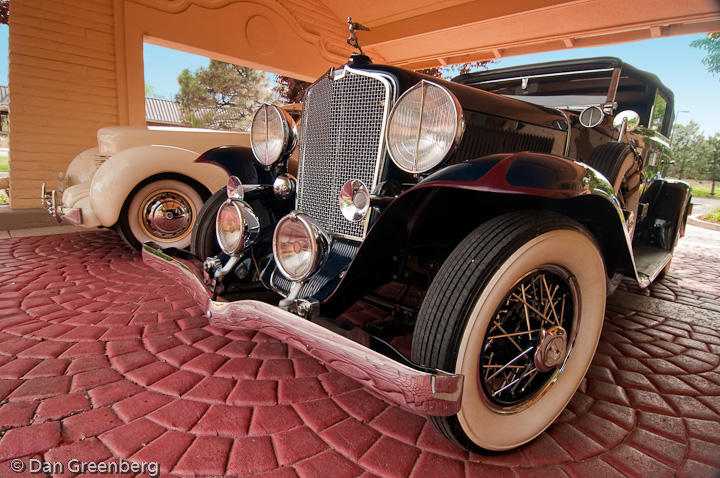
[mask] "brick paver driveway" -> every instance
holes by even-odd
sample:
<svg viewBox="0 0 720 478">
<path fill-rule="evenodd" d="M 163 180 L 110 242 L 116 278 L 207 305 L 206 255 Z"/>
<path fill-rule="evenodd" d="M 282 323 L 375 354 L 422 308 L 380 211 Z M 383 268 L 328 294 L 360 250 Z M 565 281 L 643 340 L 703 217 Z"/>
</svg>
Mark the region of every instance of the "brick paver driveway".
<svg viewBox="0 0 720 478">
<path fill-rule="evenodd" d="M 163 471 L 178 475 L 247 475 L 269 472 L 273 476 L 465 476 L 674 476 L 717 476 L 720 465 L 720 327 L 716 321 L 720 314 L 720 233 L 688 227 L 688 237 L 680 244 L 670 276 L 647 292 L 648 298 L 629 294 L 634 288 L 626 283 L 619 295 L 637 299 L 631 309 L 615 298 L 609 307 L 602 342 L 585 382 L 556 423 L 532 443 L 511 452 L 486 456 L 469 454 L 447 442 L 425 421 L 371 396 L 352 381 L 279 342 L 252 331 L 225 331 L 212 328 L 183 292 L 146 267 L 109 232 L 3 240 L 0 249 L 0 476 L 9 476 L 12 459 L 33 457 L 49 462 L 120 460 L 159 462 Z M 698 326 L 694 316 L 710 327 Z"/>
</svg>

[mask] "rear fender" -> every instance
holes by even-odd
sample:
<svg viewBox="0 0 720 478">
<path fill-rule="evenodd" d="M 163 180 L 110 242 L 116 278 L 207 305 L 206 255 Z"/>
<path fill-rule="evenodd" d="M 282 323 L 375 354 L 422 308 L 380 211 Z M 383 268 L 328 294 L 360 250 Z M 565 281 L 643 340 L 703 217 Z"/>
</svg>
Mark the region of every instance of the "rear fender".
<svg viewBox="0 0 720 478">
<path fill-rule="evenodd" d="M 557 211 L 585 225 L 597 240 L 609 272 L 622 271 L 637 277 L 631 244 L 623 213 L 608 181 L 593 169 L 582 164 L 553 155 L 530 153 L 515 153 L 490 156 L 448 167 L 432 175 L 391 202 L 374 224 L 347 271 L 344 279 L 323 306 L 332 313 L 340 313 L 351 303 L 384 283 L 401 278 L 403 254 L 423 244 L 444 251 L 443 260 L 468 233 L 491 218 L 512 211 L 533 209 Z"/>
</svg>

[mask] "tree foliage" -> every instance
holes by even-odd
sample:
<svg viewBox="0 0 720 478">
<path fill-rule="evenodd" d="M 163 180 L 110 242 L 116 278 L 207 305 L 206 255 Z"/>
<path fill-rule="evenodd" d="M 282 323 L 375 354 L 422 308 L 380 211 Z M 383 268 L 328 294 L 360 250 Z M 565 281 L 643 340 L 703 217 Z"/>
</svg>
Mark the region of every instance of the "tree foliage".
<svg viewBox="0 0 720 478">
<path fill-rule="evenodd" d="M 679 124 L 675 126 L 673 133 L 673 156 L 674 164 L 668 166 L 667 175 L 681 179 L 688 178 L 701 179 L 701 173 L 706 147 L 705 142 L 705 138 L 700 131 L 700 126 L 697 122 L 692 121 L 686 125 Z"/>
<path fill-rule="evenodd" d="M 711 180 L 712 180 L 711 191 L 710 190 L 711 195 L 716 195 L 716 184 L 720 178 L 720 133 L 716 133 L 713 137 L 708 138 L 709 148 L 708 172 Z"/>
<path fill-rule="evenodd" d="M 676 125 L 673 134 L 673 156 L 674 164 L 669 165 L 666 172 L 667 176 L 682 179 L 698 179 L 703 180 L 720 178 L 720 140 L 720 133 L 712 137 L 707 137 L 702 134 L 699 123 L 692 121 L 686 125 Z"/>
<path fill-rule="evenodd" d="M 311 84 L 311 83 L 285 76 L 279 75 L 276 80 L 277 84 L 272 90 L 278 94 L 281 101 L 286 104 L 293 104 L 302 102 L 306 91 Z"/>
<path fill-rule="evenodd" d="M 426 74 L 435 77 L 449 79 L 457 75 L 469 73 L 480 70 L 487 70 L 488 66 L 493 61 L 476 61 L 460 64 L 441 67 L 436 67 L 417 70 L 420 73 Z"/>
<path fill-rule="evenodd" d="M 269 88 L 267 77 L 260 71 L 211 59 L 208 68 L 202 67 L 192 73 L 186 68 L 178 77 L 180 90 L 175 99 L 180 105 L 188 125 L 196 127 L 207 127 L 217 129 L 245 129 L 250 125 L 253 113 L 261 103 L 272 102 L 273 96 Z"/>
<path fill-rule="evenodd" d="M 706 50 L 706 55 L 703 59 L 702 62 L 706 67 L 709 72 L 716 74 L 720 74 L 720 32 L 708 33 L 707 38 L 696 40 L 690 43 L 690 47 L 700 48 Z"/>
<path fill-rule="evenodd" d="M 0 0 L 0 24 L 6 24 L 6 26 L 9 22 L 9 18 L 10 0 Z"/>
</svg>

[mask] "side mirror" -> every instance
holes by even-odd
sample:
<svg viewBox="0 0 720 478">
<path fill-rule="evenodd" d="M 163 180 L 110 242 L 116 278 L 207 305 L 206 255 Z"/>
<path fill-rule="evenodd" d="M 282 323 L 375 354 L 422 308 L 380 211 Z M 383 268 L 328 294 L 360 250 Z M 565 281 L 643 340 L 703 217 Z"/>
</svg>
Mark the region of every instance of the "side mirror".
<svg viewBox="0 0 720 478">
<path fill-rule="evenodd" d="M 626 123 L 625 131 L 632 131 L 639 126 L 640 118 L 637 112 L 630 110 L 625 110 L 616 115 L 613 120 L 613 125 L 615 129 L 621 129 L 623 124 Z"/>
</svg>

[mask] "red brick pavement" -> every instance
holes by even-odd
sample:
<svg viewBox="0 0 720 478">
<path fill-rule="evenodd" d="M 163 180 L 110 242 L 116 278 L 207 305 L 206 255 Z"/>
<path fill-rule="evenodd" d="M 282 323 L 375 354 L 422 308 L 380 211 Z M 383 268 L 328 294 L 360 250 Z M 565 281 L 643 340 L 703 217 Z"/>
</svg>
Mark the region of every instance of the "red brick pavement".
<svg viewBox="0 0 720 478">
<path fill-rule="evenodd" d="M 175 475 L 359 476 L 605 476 L 717 476 L 720 464 L 720 332 L 675 319 L 610 307 L 599 350 L 583 384 L 555 424 L 533 442 L 517 450 L 488 456 L 471 455 L 449 443 L 424 419 L 405 412 L 374 397 L 343 375 L 330 371 L 313 359 L 255 331 L 228 331 L 212 328 L 183 291 L 146 267 L 110 233 L 83 234 L 3 240 L 0 249 L 0 476 L 8 476 L 10 459 L 35 457 L 49 461 L 77 458 L 89 461 L 159 461 L 163 472 Z M 699 304 L 714 310 L 719 293 L 717 248 L 706 257 L 706 237 L 689 226 L 689 240 L 680 246 L 670 277 L 650 292 L 660 298 L 667 288 L 675 300 L 698 306 L 697 299 L 712 296 Z M 719 233 L 711 238 L 720 246 Z"/>
</svg>

